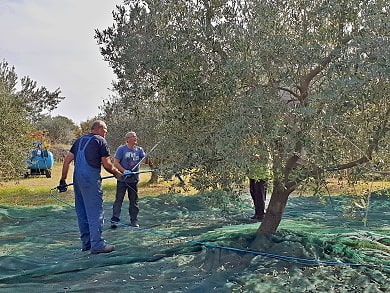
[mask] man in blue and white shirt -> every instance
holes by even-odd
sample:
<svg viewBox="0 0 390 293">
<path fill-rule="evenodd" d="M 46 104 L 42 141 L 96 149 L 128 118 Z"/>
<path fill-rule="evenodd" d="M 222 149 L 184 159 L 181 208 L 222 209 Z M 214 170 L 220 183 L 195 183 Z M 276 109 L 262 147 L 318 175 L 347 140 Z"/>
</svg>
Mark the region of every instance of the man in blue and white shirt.
<svg viewBox="0 0 390 293">
<path fill-rule="evenodd" d="M 121 209 L 126 191 L 127 191 L 129 200 L 129 206 L 130 226 L 139 227 L 138 222 L 138 215 L 139 211 L 138 202 L 138 191 L 137 186 L 139 179 L 139 168 L 141 162 L 146 163 L 144 160 L 146 155 L 142 147 L 137 146 L 137 135 L 133 130 L 125 135 L 125 143 L 117 148 L 114 159 L 114 166 L 123 173 L 123 176 L 117 179 L 116 197 L 113 206 L 113 215 L 111 219 L 112 223 L 111 227 L 116 228 L 117 227 L 115 223 L 120 221 L 120 217 Z"/>
</svg>

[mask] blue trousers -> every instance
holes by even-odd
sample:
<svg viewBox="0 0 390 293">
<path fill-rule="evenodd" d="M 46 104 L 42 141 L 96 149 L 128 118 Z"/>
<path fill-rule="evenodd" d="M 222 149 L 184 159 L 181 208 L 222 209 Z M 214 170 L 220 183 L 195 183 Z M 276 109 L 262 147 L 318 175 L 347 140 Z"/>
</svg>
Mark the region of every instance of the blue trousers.
<svg viewBox="0 0 390 293">
<path fill-rule="evenodd" d="M 84 176 L 82 179 L 74 178 L 75 205 L 81 241 L 82 241 L 82 248 L 88 250 L 88 249 L 97 250 L 103 249 L 105 246 L 105 242 L 102 235 L 104 217 L 103 202 L 103 194 L 101 186 L 101 181 L 100 176 L 98 179 Z"/>
</svg>

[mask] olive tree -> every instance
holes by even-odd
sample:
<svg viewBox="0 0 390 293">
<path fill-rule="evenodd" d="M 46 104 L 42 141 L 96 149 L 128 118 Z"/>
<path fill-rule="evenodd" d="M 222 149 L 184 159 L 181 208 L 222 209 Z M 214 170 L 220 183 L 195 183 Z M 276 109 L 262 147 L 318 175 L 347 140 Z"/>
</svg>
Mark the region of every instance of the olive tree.
<svg viewBox="0 0 390 293">
<path fill-rule="evenodd" d="M 250 156 L 257 154 L 269 157 L 272 162 L 273 183 L 272 194 L 265 218 L 258 230 L 259 234 L 275 232 L 279 226 L 289 195 L 302 185 L 313 180 L 320 184 L 326 184 L 325 178 L 348 168 L 354 176 L 360 176 L 365 172 L 380 172 L 378 166 L 389 167 L 389 82 L 389 44 L 387 28 L 389 5 L 386 1 L 286 0 L 268 1 L 203 1 L 127 1 L 114 12 L 114 26 L 95 33 L 103 56 L 110 64 L 118 78 L 115 88 L 121 97 L 114 103 L 121 103 L 136 112 L 148 105 L 147 115 L 143 116 L 145 125 L 153 114 L 157 119 L 154 125 L 161 137 L 167 137 L 159 154 L 167 165 L 172 165 L 191 175 L 191 183 L 200 190 L 215 188 L 231 189 L 235 184 L 244 182 Z"/>
<path fill-rule="evenodd" d="M 37 87 L 37 83 L 33 81 L 28 77 L 24 77 L 19 80 L 14 67 L 10 67 L 6 61 L 0 62 L 0 119 L 1 127 L 0 136 L 1 140 L 0 151 L 0 180 L 8 179 L 22 174 L 26 166 L 25 160 L 31 145 L 28 135 L 35 128 L 34 124 L 44 111 L 52 111 L 63 98 L 59 96 L 60 91 L 49 92 L 45 87 Z M 21 89 L 16 89 L 19 81 Z"/>
<path fill-rule="evenodd" d="M 4 90 L 4 85 L 3 80 L 0 79 L 0 131 L 0 139 L 2 143 L 0 145 L 0 181 L 12 178 L 17 174 L 22 175 L 26 168 L 26 164 L 24 160 L 27 154 L 28 148 L 32 146 L 26 134 L 32 130 L 31 126 L 25 118 L 26 114 L 24 108 L 12 98 L 10 94 Z"/>
</svg>

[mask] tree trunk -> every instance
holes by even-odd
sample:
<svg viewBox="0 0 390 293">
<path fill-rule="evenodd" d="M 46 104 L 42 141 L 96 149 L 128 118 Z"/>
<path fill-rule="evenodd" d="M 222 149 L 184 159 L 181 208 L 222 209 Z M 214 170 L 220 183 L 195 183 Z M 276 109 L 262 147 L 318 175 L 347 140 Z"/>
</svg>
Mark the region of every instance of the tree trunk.
<svg viewBox="0 0 390 293">
<path fill-rule="evenodd" d="M 147 183 L 151 184 L 159 182 L 158 181 L 158 172 L 151 172 L 151 176 L 149 182 Z M 152 170 L 157 169 L 156 165 L 154 164 L 154 160 L 149 160 L 148 163 L 150 169 Z"/>
<path fill-rule="evenodd" d="M 287 191 L 281 183 L 275 186 L 266 212 L 265 217 L 256 233 L 257 235 L 262 234 L 272 234 L 276 232 L 279 225 L 281 221 L 282 217 L 290 192 Z"/>
</svg>

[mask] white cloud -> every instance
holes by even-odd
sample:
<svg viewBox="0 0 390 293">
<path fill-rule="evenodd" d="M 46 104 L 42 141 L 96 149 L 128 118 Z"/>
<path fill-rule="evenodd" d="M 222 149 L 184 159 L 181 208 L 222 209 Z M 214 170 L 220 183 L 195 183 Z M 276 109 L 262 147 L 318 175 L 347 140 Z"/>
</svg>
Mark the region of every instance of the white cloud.
<svg viewBox="0 0 390 293">
<path fill-rule="evenodd" d="M 98 106 L 102 104 L 102 99 L 107 99 L 110 93 L 111 82 L 114 76 L 106 61 L 104 62 L 95 39 L 94 40 L 95 29 L 102 30 L 113 24 L 112 13 L 116 5 L 121 4 L 122 0 L 0 0 L 0 60 L 5 59 L 11 66 L 15 66 L 16 73 L 21 77 L 28 75 L 41 86 L 46 86 L 51 92 L 59 88 L 66 98 L 52 114 L 65 116 L 78 123 L 94 116 L 98 113 Z"/>
</svg>

